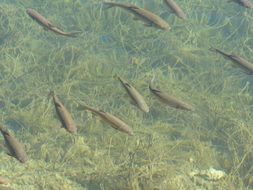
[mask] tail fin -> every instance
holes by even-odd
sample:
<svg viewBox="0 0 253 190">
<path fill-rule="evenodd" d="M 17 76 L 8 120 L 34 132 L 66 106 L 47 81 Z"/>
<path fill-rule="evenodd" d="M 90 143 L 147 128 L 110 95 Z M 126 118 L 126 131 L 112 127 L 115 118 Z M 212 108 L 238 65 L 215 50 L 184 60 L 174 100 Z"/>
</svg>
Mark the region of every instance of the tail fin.
<svg viewBox="0 0 253 190">
<path fill-rule="evenodd" d="M 71 37 L 75 37 L 73 38 L 77 37 L 79 37 L 77 36 L 83 32 L 81 31 L 76 31 L 74 32 L 70 32 L 68 36 Z"/>
<path fill-rule="evenodd" d="M 108 1 L 104 1 L 102 4 L 102 8 L 104 9 L 108 9 L 113 7 L 116 5 L 112 2 Z"/>
</svg>

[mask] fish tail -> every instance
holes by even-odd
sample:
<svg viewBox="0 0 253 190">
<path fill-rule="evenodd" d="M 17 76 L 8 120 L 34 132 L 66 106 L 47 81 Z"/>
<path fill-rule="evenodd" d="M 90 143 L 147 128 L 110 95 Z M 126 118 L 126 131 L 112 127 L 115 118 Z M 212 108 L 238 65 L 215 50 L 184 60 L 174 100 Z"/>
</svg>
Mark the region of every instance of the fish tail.
<svg viewBox="0 0 253 190">
<path fill-rule="evenodd" d="M 73 38 L 78 37 L 79 34 L 83 32 L 81 31 L 74 31 L 76 32 L 71 32 L 67 35 L 70 37 L 75 37 Z"/>
<path fill-rule="evenodd" d="M 217 49 L 212 46 L 209 48 L 210 51 L 217 52 Z"/>
<path fill-rule="evenodd" d="M 153 87 L 153 85 L 155 78 L 155 74 L 153 72 L 153 76 L 149 84 L 149 89 L 151 90 L 155 89 Z"/>
<path fill-rule="evenodd" d="M 102 7 L 103 9 L 107 9 L 111 8 L 118 5 L 116 4 L 118 3 L 108 1 L 104 1 L 106 2 L 103 2 Z"/>
<path fill-rule="evenodd" d="M 51 96 L 52 98 L 55 94 L 54 90 L 50 90 L 50 91 L 47 96 L 48 100 Z"/>
<path fill-rule="evenodd" d="M 81 110 L 88 110 L 94 113 L 98 113 L 99 111 L 89 106 L 82 104 L 78 106 L 78 109 Z"/>
<path fill-rule="evenodd" d="M 8 135 L 9 134 L 7 130 L 3 128 L 5 127 L 1 126 L 0 127 L 0 132 L 4 135 Z"/>
</svg>

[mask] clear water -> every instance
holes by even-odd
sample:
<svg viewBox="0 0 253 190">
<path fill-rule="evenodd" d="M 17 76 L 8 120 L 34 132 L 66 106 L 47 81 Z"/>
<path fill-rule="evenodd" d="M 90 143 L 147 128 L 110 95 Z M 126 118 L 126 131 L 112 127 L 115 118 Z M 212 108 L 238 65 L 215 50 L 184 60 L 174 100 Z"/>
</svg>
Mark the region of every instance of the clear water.
<svg viewBox="0 0 253 190">
<path fill-rule="evenodd" d="M 253 125 L 252 112 L 253 95 L 252 86 L 253 78 L 236 64 L 218 54 L 208 50 L 211 46 L 240 56 L 252 62 L 253 34 L 253 15 L 251 10 L 232 2 L 216 0 L 176 0 L 187 16 L 186 20 L 179 19 L 161 0 L 132 0 L 118 2 L 131 3 L 149 10 L 158 15 L 170 24 L 171 30 L 167 31 L 145 26 L 142 21 L 134 20 L 131 12 L 118 8 L 105 9 L 99 0 L 45 0 L 41 1 L 29 0 L 1 0 L 0 5 L 0 101 L 1 123 L 24 145 L 30 160 L 24 164 L 6 154 L 8 150 L 5 145 L 4 138 L 0 137 L 0 177 L 9 178 L 8 187 L 18 190 L 172 190 L 195 190 L 206 189 L 225 190 L 252 189 L 252 161 Z M 111 113 L 125 122 L 132 128 L 134 135 L 129 136 L 116 130 L 91 112 L 77 108 L 83 104 Z M 62 128 L 52 100 L 48 95 L 51 90 L 55 92 L 72 116 L 78 128 L 78 135 L 72 135 Z M 37 11 L 55 25 L 64 31 L 82 31 L 76 38 L 64 37 L 44 29 L 26 14 L 27 7 Z M 154 75 L 154 87 L 194 106 L 194 111 L 186 111 L 173 108 L 160 101 L 148 88 L 149 83 Z M 121 76 L 137 89 L 146 101 L 150 109 L 149 113 L 144 113 L 134 105 L 131 99 L 116 77 Z M 211 167 L 225 172 L 226 176 L 217 180 L 209 180 L 208 175 L 203 173 Z M 195 176 L 191 177 L 192 172 L 196 172 Z"/>
</svg>

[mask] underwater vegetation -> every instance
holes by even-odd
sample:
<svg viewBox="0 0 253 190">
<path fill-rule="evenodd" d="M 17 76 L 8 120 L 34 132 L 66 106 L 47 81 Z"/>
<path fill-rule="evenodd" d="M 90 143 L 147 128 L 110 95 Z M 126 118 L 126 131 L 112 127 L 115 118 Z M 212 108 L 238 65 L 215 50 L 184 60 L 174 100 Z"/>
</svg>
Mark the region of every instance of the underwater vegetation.
<svg viewBox="0 0 253 190">
<path fill-rule="evenodd" d="M 0 136 L 0 189 L 31 190 L 181 190 L 224 190 L 253 189 L 253 154 L 252 150 L 253 138 L 253 99 L 252 76 L 239 66 L 209 50 L 212 47 L 225 52 L 229 56 L 234 54 L 252 63 L 253 10 L 242 5 L 241 1 L 230 2 L 217 0 L 174 0 L 188 18 L 181 19 L 161 0 L 131 0 L 114 2 L 134 5 L 142 10 L 148 10 L 169 24 L 171 30 L 160 30 L 156 27 L 145 25 L 145 20 L 136 20 L 131 12 L 118 8 L 105 8 L 102 1 L 68 0 L 41 1 L 21 0 L 1 0 L 0 5 L 0 101 L 1 125 L 22 145 L 29 159 L 22 164 L 14 156 L 9 156 L 4 137 Z M 127 123 L 130 136 L 112 128 L 88 110 L 78 109 L 81 105 L 88 105 L 105 111 Z M 30 18 L 26 12 L 27 8 L 34 10 L 63 31 L 75 31 L 75 38 L 70 38 L 45 30 Z M 146 105 L 143 112 L 138 106 L 132 104 L 134 100 L 114 75 L 122 77 L 132 85 L 145 100 Z M 173 97 L 187 104 L 188 112 L 165 104 L 150 91 L 149 84 L 155 75 L 154 87 L 150 86 L 156 93 L 167 93 L 163 97 Z M 55 101 L 47 96 L 51 90 L 55 92 Z"/>
</svg>

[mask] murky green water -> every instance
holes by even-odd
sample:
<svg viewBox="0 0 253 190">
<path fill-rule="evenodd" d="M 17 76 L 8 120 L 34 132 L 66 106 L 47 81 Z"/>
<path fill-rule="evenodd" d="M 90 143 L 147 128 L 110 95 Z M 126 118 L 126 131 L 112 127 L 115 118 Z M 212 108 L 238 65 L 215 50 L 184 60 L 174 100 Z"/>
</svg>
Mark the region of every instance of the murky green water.
<svg viewBox="0 0 253 190">
<path fill-rule="evenodd" d="M 216 0 L 176 0 L 187 16 L 186 20 L 179 19 L 166 6 L 162 0 L 140 0 L 116 1 L 123 3 L 131 3 L 149 10 L 158 15 L 170 24 L 171 30 L 167 31 L 145 26 L 142 21 L 134 20 L 132 14 L 120 8 L 105 9 L 100 0 L 45 0 L 41 1 L 29 0 L 1 0 L 0 8 L 0 116 L 2 125 L 24 145 L 30 160 L 23 164 L 13 157 L 7 155 L 8 150 L 1 135 L 0 137 L 0 176 L 8 178 L 10 182 L 6 185 L 16 190 L 204 190 L 241 190 L 253 188 L 252 167 L 253 121 L 252 112 L 253 76 L 248 74 L 236 64 L 209 50 L 210 46 L 227 52 L 239 55 L 249 61 L 253 61 L 253 11 L 232 2 Z M 134 135 L 130 136 L 114 129 L 91 112 L 77 108 L 81 103 L 110 113 L 121 119 L 132 128 Z M 48 95 L 52 89 L 72 115 L 77 126 L 78 134 L 72 135 L 62 128 L 52 100 Z M 82 31 L 76 38 L 64 37 L 42 28 L 26 14 L 27 7 L 36 10 L 63 31 Z M 149 89 L 149 83 L 154 75 L 154 87 L 174 96 L 193 106 L 195 111 L 187 111 L 174 108 L 162 103 Z M 118 75 L 125 79 L 139 91 L 149 106 L 149 112 L 145 113 L 138 109 L 116 77 Z M 226 173 L 224 177 L 211 180 L 208 172 L 210 167 Z"/>
</svg>

